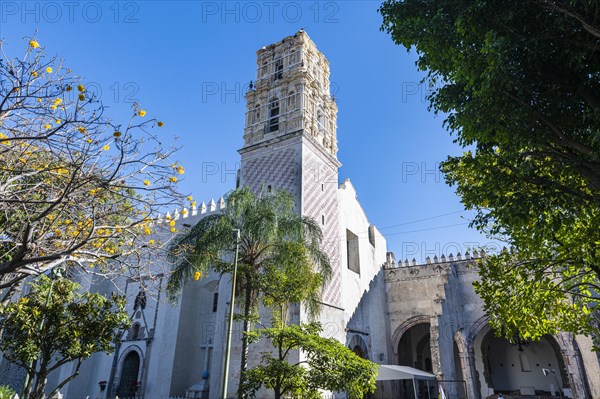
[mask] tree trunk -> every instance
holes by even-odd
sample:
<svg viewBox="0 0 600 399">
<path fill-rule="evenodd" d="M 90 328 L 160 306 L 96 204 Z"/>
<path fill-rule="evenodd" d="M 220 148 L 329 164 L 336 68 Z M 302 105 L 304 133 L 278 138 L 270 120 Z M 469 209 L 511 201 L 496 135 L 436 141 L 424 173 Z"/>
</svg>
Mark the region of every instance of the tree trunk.
<svg viewBox="0 0 600 399">
<path fill-rule="evenodd" d="M 23 399 L 29 399 L 31 395 L 34 379 L 35 377 L 35 373 L 32 368 L 32 371 L 27 371 L 28 377 L 28 382 L 26 386 L 24 386 L 23 391 Z M 33 363 L 33 367 L 35 368 L 36 364 L 35 360 Z"/>
<path fill-rule="evenodd" d="M 252 289 L 250 277 L 246 272 L 245 281 L 246 279 L 245 290 L 244 317 L 243 324 L 243 330 L 244 334 L 242 338 L 242 349 L 240 367 L 240 379 L 238 387 L 238 399 L 244 399 L 243 386 L 245 380 L 245 372 L 247 368 L 248 343 L 248 339 L 245 333 L 249 332 L 250 325 L 249 320 L 250 319 L 252 295 L 253 294 Z"/>
<path fill-rule="evenodd" d="M 46 377 L 48 376 L 40 370 L 37 374 L 35 381 L 34 388 L 31 396 L 30 399 L 45 399 Z"/>
</svg>

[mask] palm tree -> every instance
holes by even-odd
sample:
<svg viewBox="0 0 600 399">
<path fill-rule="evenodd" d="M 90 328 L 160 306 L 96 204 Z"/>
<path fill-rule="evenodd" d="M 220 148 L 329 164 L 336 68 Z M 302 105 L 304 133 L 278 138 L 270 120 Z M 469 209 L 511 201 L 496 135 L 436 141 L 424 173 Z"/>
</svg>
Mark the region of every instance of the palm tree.
<svg viewBox="0 0 600 399">
<path fill-rule="evenodd" d="M 173 300 L 185 284 L 197 273 L 205 273 L 210 267 L 221 274 L 233 272 L 233 263 L 230 254 L 235 244 L 232 237 L 232 229 L 240 229 L 238 272 L 236 295 L 240 296 L 243 308 L 243 331 L 249 333 L 251 317 L 261 298 L 264 305 L 279 307 L 280 315 L 284 319 L 286 311 L 281 304 L 285 302 L 303 303 L 312 318 L 318 314 L 322 287 L 331 275 L 331 267 L 328 256 L 322 249 L 323 234 L 319 226 L 312 218 L 299 215 L 295 212 L 293 196 L 283 190 L 257 197 L 246 187 L 234 191 L 226 197 L 226 207 L 222 212 L 202 218 L 189 232 L 177 240 L 171 255 L 175 263 L 166 286 L 169 295 Z M 245 333 L 242 340 L 241 371 L 240 387 L 242 385 L 247 364 L 248 339 Z M 287 301 L 282 301 L 282 295 L 286 297 Z M 242 397 L 240 388 L 237 394 Z"/>
</svg>

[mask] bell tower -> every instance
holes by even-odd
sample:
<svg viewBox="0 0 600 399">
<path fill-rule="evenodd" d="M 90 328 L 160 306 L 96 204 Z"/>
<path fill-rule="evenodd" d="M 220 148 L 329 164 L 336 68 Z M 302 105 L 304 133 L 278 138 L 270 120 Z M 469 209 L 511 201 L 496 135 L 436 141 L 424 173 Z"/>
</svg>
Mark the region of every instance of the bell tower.
<svg viewBox="0 0 600 399">
<path fill-rule="evenodd" d="M 324 289 L 323 302 L 340 307 L 341 272 L 339 262 L 339 212 L 337 198 L 338 170 L 341 165 L 337 158 L 337 105 L 330 94 L 329 63 L 306 33 L 301 30 L 295 34 L 257 51 L 257 74 L 256 83 L 246 94 L 247 107 L 244 134 L 244 145 L 239 151 L 241 158 L 239 185 L 249 186 L 254 192 L 267 192 L 274 189 L 284 189 L 294 196 L 299 214 L 314 218 L 320 225 L 324 234 L 324 248 L 328 253 L 332 264 L 333 272 L 331 283 Z"/>
</svg>

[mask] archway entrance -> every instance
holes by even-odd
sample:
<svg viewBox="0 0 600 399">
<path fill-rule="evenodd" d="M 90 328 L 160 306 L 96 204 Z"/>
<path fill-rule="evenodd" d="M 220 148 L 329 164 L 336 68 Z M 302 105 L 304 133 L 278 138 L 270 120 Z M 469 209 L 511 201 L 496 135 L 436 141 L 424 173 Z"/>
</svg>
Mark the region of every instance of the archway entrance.
<svg viewBox="0 0 600 399">
<path fill-rule="evenodd" d="M 140 363 L 140 358 L 136 351 L 132 351 L 124 359 L 121 371 L 121 375 L 117 391 L 117 396 L 122 399 L 125 398 L 134 398 L 139 387 L 138 384 L 138 379 Z"/>
<path fill-rule="evenodd" d="M 430 342 L 430 323 L 422 323 L 414 326 L 405 331 L 401 337 L 398 346 L 398 364 L 411 367 L 428 372 L 432 372 L 432 366 Z M 400 398 L 407 399 L 415 399 L 413 384 L 412 380 L 405 380 L 400 382 Z M 428 386 L 424 381 L 417 381 L 418 385 L 417 390 L 419 398 L 428 398 L 427 390 Z M 437 394 L 430 392 L 431 397 L 437 397 Z M 435 388 L 429 386 L 430 391 Z"/>
<path fill-rule="evenodd" d="M 350 341 L 348 347 L 358 356 L 364 359 L 369 359 L 368 354 L 368 350 L 366 344 L 362 338 L 358 335 L 354 335 Z M 373 394 L 367 393 L 362 399 L 371 399 L 375 397 Z"/>
<path fill-rule="evenodd" d="M 558 389 L 570 388 L 563 359 L 557 342 L 550 336 L 543 337 L 540 341 L 527 343 L 520 345 L 514 345 L 504 338 L 496 337 L 493 331 L 488 331 L 482 340 L 481 349 L 484 367 L 485 383 L 497 393 L 501 393 L 517 395 L 530 395 L 559 396 Z"/>
<path fill-rule="evenodd" d="M 398 364 L 413 367 L 428 372 L 432 372 L 432 368 L 430 342 L 430 323 L 421 323 L 410 328 L 403 334 L 400 340 L 398 348 Z"/>
</svg>

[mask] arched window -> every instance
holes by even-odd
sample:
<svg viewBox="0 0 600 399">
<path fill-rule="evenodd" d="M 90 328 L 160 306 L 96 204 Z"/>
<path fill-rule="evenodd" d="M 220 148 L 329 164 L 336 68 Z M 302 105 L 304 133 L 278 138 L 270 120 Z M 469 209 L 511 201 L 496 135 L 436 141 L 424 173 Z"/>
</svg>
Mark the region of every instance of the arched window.
<svg viewBox="0 0 600 399">
<path fill-rule="evenodd" d="M 318 129 L 320 134 L 323 134 L 325 130 L 325 120 L 323 111 L 319 109 L 317 113 L 317 117 Z"/>
<path fill-rule="evenodd" d="M 269 105 L 269 119 L 268 132 L 274 132 L 278 130 L 279 130 L 279 101 L 275 96 L 271 101 Z"/>
<path fill-rule="evenodd" d="M 256 104 L 252 115 L 251 123 L 256 123 L 260 122 L 260 104 Z"/>
<path fill-rule="evenodd" d="M 138 377 L 140 364 L 140 358 L 137 352 L 131 351 L 125 358 L 123 361 L 119 383 L 117 390 L 117 396 L 120 398 L 134 398 L 139 387 Z"/>
<path fill-rule="evenodd" d="M 296 107 L 296 96 L 294 91 L 290 91 L 288 97 L 288 102 L 287 107 L 288 111 L 294 110 Z"/>
<path fill-rule="evenodd" d="M 140 323 L 136 321 L 131 327 L 129 331 L 127 336 L 127 340 L 135 340 L 142 339 L 143 337 L 143 331 Z"/>
<path fill-rule="evenodd" d="M 293 51 L 289 54 L 288 61 L 288 66 L 293 66 L 296 62 L 297 56 L 296 58 L 297 51 Z"/>
<path fill-rule="evenodd" d="M 263 61 L 262 67 L 261 67 L 260 71 L 260 75 L 259 77 L 261 78 L 266 76 L 268 71 L 268 65 L 267 61 Z"/>
<path fill-rule="evenodd" d="M 283 61 L 281 58 L 277 60 L 276 59 L 275 63 L 274 80 L 277 80 L 282 79 L 283 75 Z"/>
</svg>

